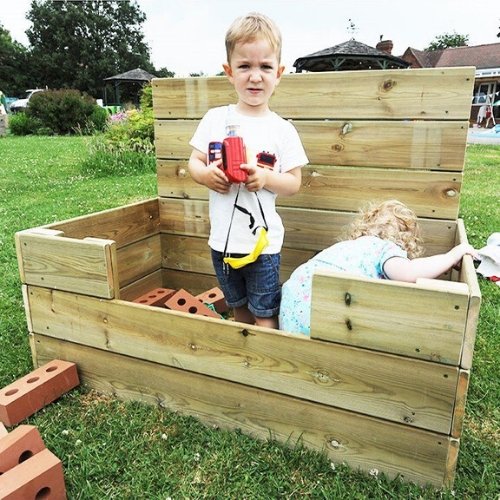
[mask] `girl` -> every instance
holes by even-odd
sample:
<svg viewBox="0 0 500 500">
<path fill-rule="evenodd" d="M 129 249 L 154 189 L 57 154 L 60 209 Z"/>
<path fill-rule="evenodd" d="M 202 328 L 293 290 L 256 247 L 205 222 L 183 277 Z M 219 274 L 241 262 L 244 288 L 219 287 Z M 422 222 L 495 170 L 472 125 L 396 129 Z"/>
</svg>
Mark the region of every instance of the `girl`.
<svg viewBox="0 0 500 500">
<path fill-rule="evenodd" d="M 312 279 L 315 269 L 323 269 L 367 277 L 414 282 L 419 278 L 435 278 L 459 263 L 465 254 L 480 258 L 473 247 L 464 243 L 457 246 L 446 253 L 427 257 L 421 257 L 423 250 L 417 218 L 413 211 L 397 200 L 389 200 L 377 205 L 372 204 L 362 211 L 349 227 L 345 240 L 333 245 L 319 253 L 307 262 L 298 267 L 283 286 L 279 321 L 280 329 L 291 332 L 310 334 L 310 320 Z"/>
</svg>

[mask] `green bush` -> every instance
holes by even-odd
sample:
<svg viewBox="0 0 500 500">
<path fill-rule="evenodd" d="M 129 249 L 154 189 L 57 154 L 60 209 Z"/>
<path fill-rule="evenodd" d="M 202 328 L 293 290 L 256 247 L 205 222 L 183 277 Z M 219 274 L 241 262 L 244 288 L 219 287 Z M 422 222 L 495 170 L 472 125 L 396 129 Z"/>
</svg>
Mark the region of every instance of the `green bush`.
<svg viewBox="0 0 500 500">
<path fill-rule="evenodd" d="M 153 153 L 146 154 L 142 152 L 110 147 L 103 140 L 103 135 L 96 135 L 90 140 L 89 149 L 90 154 L 80 165 L 80 170 L 82 174 L 88 177 L 102 177 L 119 175 L 120 176 L 133 175 L 150 172 L 154 172 L 156 167 L 156 159 Z"/>
<path fill-rule="evenodd" d="M 105 109 L 100 106 L 96 105 L 93 110 L 88 120 L 87 125 L 87 131 L 91 134 L 95 132 L 101 132 L 105 130 L 108 124 L 108 119 L 109 115 L 106 109 Z"/>
<path fill-rule="evenodd" d="M 30 116 L 23 112 L 20 112 L 15 114 L 9 115 L 9 127 L 10 131 L 13 135 L 22 136 L 36 134 L 38 135 L 40 130 L 43 128 L 43 124 L 41 120 L 37 118 Z"/>
<path fill-rule="evenodd" d="M 140 99 L 140 106 L 142 110 L 148 109 L 152 109 L 153 107 L 152 89 L 152 85 L 149 83 L 143 87 Z"/>
<path fill-rule="evenodd" d="M 39 119 L 43 124 L 43 126 L 51 130 L 55 134 L 67 134 L 80 132 L 86 130 L 92 115 L 96 106 L 95 100 L 89 96 L 77 90 L 69 89 L 62 90 L 51 90 L 38 93 L 31 98 L 27 112 L 28 116 Z"/>
<path fill-rule="evenodd" d="M 107 127 L 103 133 L 95 136 L 90 143 L 90 156 L 80 166 L 83 175 L 101 177 L 111 175 L 132 175 L 145 172 L 154 172 L 156 167 L 154 140 L 154 123 L 152 105 L 152 90 L 150 85 L 144 87 L 141 97 L 141 110 L 132 109 L 120 112 L 110 116 L 107 122 Z"/>
</svg>

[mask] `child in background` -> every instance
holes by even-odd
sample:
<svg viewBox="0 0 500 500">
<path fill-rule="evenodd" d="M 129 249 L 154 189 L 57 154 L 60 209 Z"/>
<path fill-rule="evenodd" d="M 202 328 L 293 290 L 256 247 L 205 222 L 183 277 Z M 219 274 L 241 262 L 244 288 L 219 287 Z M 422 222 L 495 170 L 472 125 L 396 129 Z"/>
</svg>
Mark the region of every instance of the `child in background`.
<svg viewBox="0 0 500 500">
<path fill-rule="evenodd" d="M 414 282 L 419 278 L 435 278 L 459 263 L 466 253 L 478 259 L 478 253 L 468 244 L 460 244 L 446 253 L 427 257 L 421 257 L 423 250 L 417 218 L 413 211 L 397 200 L 389 200 L 377 205 L 373 203 L 361 212 L 348 228 L 346 240 L 333 245 L 319 253 L 307 262 L 298 267 L 283 286 L 279 321 L 281 330 L 310 335 L 311 294 L 313 273 L 318 269 L 347 273 L 365 277 Z"/>
<path fill-rule="evenodd" d="M 210 109 L 203 118 L 190 142 L 193 149 L 189 162 L 190 174 L 195 181 L 209 188 L 210 235 L 208 243 L 212 250 L 212 259 L 220 287 L 229 306 L 233 308 L 235 320 L 251 324 L 277 328 L 281 292 L 279 279 L 280 255 L 284 234 L 283 224 L 275 208 L 276 195 L 293 195 L 299 190 L 301 183 L 301 169 L 308 161 L 299 137 L 293 125 L 270 110 L 269 101 L 285 69 L 281 64 L 281 35 L 273 21 L 261 14 L 251 13 L 234 21 L 226 35 L 227 63 L 223 67 L 238 96 L 237 104 Z M 243 138 L 247 153 L 247 162 L 241 165 L 248 178 L 243 183 L 230 183 L 221 166 L 222 160 L 208 161 L 209 143 L 221 141 L 228 135 L 226 128 L 238 126 L 238 135 Z M 259 227 L 267 230 L 268 245 L 259 245 Z M 228 262 L 246 258 L 250 263 L 234 269 Z"/>
</svg>

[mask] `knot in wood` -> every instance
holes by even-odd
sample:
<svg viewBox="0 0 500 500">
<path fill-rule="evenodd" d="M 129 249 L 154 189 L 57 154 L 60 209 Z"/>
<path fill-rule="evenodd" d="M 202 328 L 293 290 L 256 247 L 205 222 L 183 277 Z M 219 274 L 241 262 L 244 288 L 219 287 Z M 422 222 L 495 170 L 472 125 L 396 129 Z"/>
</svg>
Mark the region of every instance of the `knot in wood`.
<svg viewBox="0 0 500 500">
<path fill-rule="evenodd" d="M 345 322 L 347 329 L 351 331 L 352 329 L 352 324 L 350 320 L 351 319 L 346 319 Z"/>
<path fill-rule="evenodd" d="M 332 146 L 332 149 L 336 151 L 337 152 L 341 152 L 344 148 L 344 146 L 340 144 L 336 144 Z"/>
<path fill-rule="evenodd" d="M 335 449 L 341 448 L 342 447 L 341 443 L 336 440 L 333 439 L 330 441 L 330 445 Z"/>
<path fill-rule="evenodd" d="M 457 195 L 457 191 L 454 189 L 450 189 L 446 191 L 446 196 L 450 198 L 452 198 L 456 196 Z"/>
<path fill-rule="evenodd" d="M 394 80 L 385 80 L 383 84 L 383 89 L 386 91 L 391 90 L 394 86 L 395 88 L 396 83 Z"/>
<path fill-rule="evenodd" d="M 352 124 L 353 123 L 348 122 L 344 124 L 342 128 L 342 133 L 340 133 L 344 136 L 350 132 L 351 132 L 353 127 Z"/>
<path fill-rule="evenodd" d="M 184 168 L 179 168 L 177 174 L 180 177 L 185 177 L 186 175 L 186 169 Z"/>
</svg>

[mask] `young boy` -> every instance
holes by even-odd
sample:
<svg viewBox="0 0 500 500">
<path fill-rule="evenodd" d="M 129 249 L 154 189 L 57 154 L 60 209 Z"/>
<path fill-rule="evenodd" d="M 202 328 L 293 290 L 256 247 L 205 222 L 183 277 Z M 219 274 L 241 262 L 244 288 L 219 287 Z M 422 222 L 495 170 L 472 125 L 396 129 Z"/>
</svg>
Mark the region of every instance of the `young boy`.
<svg viewBox="0 0 500 500">
<path fill-rule="evenodd" d="M 291 124 L 270 110 L 269 101 L 284 71 L 281 61 L 281 34 L 272 20 L 258 13 L 251 13 L 234 21 L 226 35 L 227 63 L 223 67 L 238 96 L 238 104 L 214 108 L 208 111 L 200 123 L 190 143 L 193 148 L 189 163 L 189 169 L 193 180 L 209 188 L 210 237 L 208 243 L 212 250 L 212 258 L 219 284 L 229 306 L 233 308 L 235 320 L 277 329 L 281 290 L 279 279 L 280 255 L 284 234 L 283 224 L 275 208 L 276 195 L 293 195 L 299 190 L 301 183 L 301 169 L 308 161 L 297 132 Z M 246 148 L 247 161 L 240 166 L 247 178 L 243 183 L 231 182 L 221 168 L 222 160 L 208 161 L 209 142 L 222 142 L 234 124 L 238 129 L 237 135 L 242 137 Z M 244 267 L 234 268 L 229 262 L 244 258 L 248 254 L 254 255 L 246 258 Z M 268 246 L 264 243 L 262 228 L 266 229 Z"/>
</svg>

